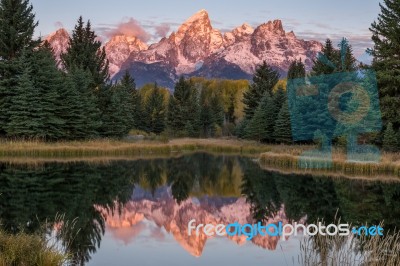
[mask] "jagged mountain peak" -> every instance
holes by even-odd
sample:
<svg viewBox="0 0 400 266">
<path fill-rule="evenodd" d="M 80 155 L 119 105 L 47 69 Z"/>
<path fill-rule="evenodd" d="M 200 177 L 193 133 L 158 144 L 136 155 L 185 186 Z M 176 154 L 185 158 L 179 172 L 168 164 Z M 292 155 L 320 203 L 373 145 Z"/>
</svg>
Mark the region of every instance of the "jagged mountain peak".
<svg viewBox="0 0 400 266">
<path fill-rule="evenodd" d="M 50 34 L 46 37 L 45 41 L 49 42 L 53 50 L 57 62 L 60 62 L 61 60 L 60 58 L 62 53 L 63 53 L 67 50 L 69 43 L 69 38 L 70 36 L 67 30 L 63 28 L 59 28 L 55 33 Z"/>
<path fill-rule="evenodd" d="M 175 42 L 179 45 L 184 38 L 188 35 L 202 35 L 210 33 L 213 30 L 210 19 L 206 10 L 203 9 L 196 13 L 184 22 L 179 28 L 174 36 L 175 38 Z"/>
<path fill-rule="evenodd" d="M 238 26 L 234 31 L 241 32 L 248 34 L 252 34 L 254 32 L 254 28 L 249 25 L 248 23 L 246 23 L 242 24 L 239 28 Z"/>
<path fill-rule="evenodd" d="M 294 32 L 292 31 L 288 32 L 286 35 L 290 38 L 294 38 L 292 39 L 297 38 Z"/>
<path fill-rule="evenodd" d="M 236 28 L 230 32 L 226 32 L 224 35 L 224 42 L 225 46 L 229 46 L 233 44 L 238 41 L 242 41 L 247 37 L 252 36 L 250 35 L 254 33 L 254 28 L 249 25 L 250 24 L 245 23 L 240 26 Z"/>
<path fill-rule="evenodd" d="M 258 30 L 265 31 L 277 34 L 285 34 L 285 32 L 283 28 L 282 21 L 278 19 L 277 20 L 269 21 L 268 22 L 261 25 L 255 30 Z"/>
<path fill-rule="evenodd" d="M 240 26 L 236 28 L 232 31 L 233 35 L 237 38 L 240 38 L 245 36 L 249 36 L 254 33 L 254 28 L 249 25 L 250 24 L 245 23 Z"/>
<path fill-rule="evenodd" d="M 195 21 L 204 20 L 209 20 L 209 16 L 208 12 L 204 9 L 201 9 L 184 22 L 184 24 L 187 23 L 191 23 Z"/>
<path fill-rule="evenodd" d="M 140 40 L 140 39 L 134 36 L 116 35 L 111 38 L 105 45 L 106 54 L 109 61 L 109 70 L 111 77 L 115 74 L 120 70 L 120 66 L 127 60 L 131 53 L 136 53 L 148 49 L 148 45 Z"/>
<path fill-rule="evenodd" d="M 67 30 L 65 28 L 61 28 L 51 34 L 49 34 L 46 38 L 46 40 L 51 40 L 55 38 L 69 38 L 69 34 Z"/>
<path fill-rule="evenodd" d="M 120 35 L 115 35 L 104 45 L 106 46 L 115 45 L 121 43 L 125 43 L 129 45 L 130 45 L 133 50 L 139 50 L 139 51 L 148 49 L 148 45 L 142 41 L 138 38 L 134 36 Z"/>
</svg>

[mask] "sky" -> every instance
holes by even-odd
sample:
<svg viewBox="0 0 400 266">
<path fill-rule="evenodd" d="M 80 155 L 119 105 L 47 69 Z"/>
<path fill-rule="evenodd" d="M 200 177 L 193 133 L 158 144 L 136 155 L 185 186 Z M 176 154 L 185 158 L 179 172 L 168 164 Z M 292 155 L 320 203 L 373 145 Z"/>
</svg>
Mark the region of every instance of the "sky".
<svg viewBox="0 0 400 266">
<path fill-rule="evenodd" d="M 363 55 L 367 47 L 371 47 L 371 35 L 368 29 L 380 12 L 379 0 L 285 0 L 274 1 L 268 0 L 247 0 L 243 1 L 227 0 L 115 0 L 108 1 L 95 0 L 31 0 L 39 25 L 36 31 L 36 36 L 46 36 L 61 27 L 72 30 L 78 17 L 82 15 L 85 20 L 90 19 L 97 34 L 105 41 L 113 34 L 120 31 L 132 33 L 149 44 L 155 42 L 174 31 L 188 18 L 199 10 L 204 9 L 208 11 L 213 27 L 225 32 L 229 31 L 246 22 L 253 26 L 257 26 L 270 20 L 281 19 L 285 30 L 289 31 L 293 30 L 296 35 L 302 39 L 324 41 L 327 37 L 337 42 L 343 37 L 348 38 L 353 47 L 356 56 Z"/>
</svg>

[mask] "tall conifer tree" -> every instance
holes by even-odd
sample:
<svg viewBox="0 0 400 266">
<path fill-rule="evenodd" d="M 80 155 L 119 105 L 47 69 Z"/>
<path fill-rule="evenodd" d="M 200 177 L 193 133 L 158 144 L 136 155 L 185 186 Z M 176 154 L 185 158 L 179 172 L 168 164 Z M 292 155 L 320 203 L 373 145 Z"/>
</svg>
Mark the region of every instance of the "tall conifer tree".
<svg viewBox="0 0 400 266">
<path fill-rule="evenodd" d="M 83 69 L 84 71 L 88 71 L 91 75 L 91 87 L 95 88 L 104 84 L 109 80 L 109 66 L 104 47 L 102 47 L 101 42 L 97 40 L 97 36 L 91 28 L 90 20 L 85 24 L 82 17 L 79 18 L 70 38 L 68 47 L 66 53 L 61 55 L 62 63 L 64 67 L 68 72 L 77 68 Z"/>
<path fill-rule="evenodd" d="M 291 120 L 288 106 L 288 102 L 285 102 L 282 106 L 277 119 L 275 123 L 274 130 L 274 136 L 275 140 L 279 143 L 291 143 L 292 141 Z"/>
<path fill-rule="evenodd" d="M 185 80 L 182 76 L 175 86 L 174 94 L 170 98 L 168 110 L 168 125 L 171 131 L 176 132 L 183 132 L 190 135 L 194 136 L 199 129 L 199 120 L 200 112 L 198 95 L 197 90 L 193 85 L 190 80 Z"/>
<path fill-rule="evenodd" d="M 12 60 L 19 56 L 23 50 L 32 48 L 38 44 L 38 41 L 33 41 L 33 36 L 35 29 L 39 25 L 35 20 L 35 16 L 32 5 L 29 2 L 29 0 L 0 0 L 0 58 L 3 60 Z"/>
<path fill-rule="evenodd" d="M 272 141 L 273 139 L 274 128 L 275 118 L 275 110 L 274 101 L 268 92 L 266 92 L 252 119 L 249 122 L 245 130 L 245 137 L 251 139 L 259 141 Z"/>
<path fill-rule="evenodd" d="M 30 5 L 29 0 L 0 0 L 0 135 L 6 135 L 5 128 L 9 122 L 10 115 L 8 112 L 11 106 L 11 99 L 17 90 L 20 90 L 19 86 L 18 76 L 21 75 L 21 70 L 19 65 L 18 58 L 27 52 L 31 51 L 39 42 L 33 40 L 34 31 L 38 24 L 35 20 L 35 16 L 32 5 Z"/>
<path fill-rule="evenodd" d="M 373 57 L 372 67 L 376 71 L 377 75 L 379 94 L 381 105 L 382 116 L 385 124 L 391 123 L 396 132 L 400 126 L 400 55 L 400 33 L 399 28 L 400 6 L 400 2 L 396 0 L 383 0 L 383 3 L 380 3 L 381 12 L 376 21 L 372 23 L 370 30 L 372 34 L 372 40 L 374 43 L 374 47 L 370 52 Z"/>
<path fill-rule="evenodd" d="M 255 73 L 253 77 L 253 83 L 250 85 L 249 90 L 244 93 L 243 102 L 245 106 L 244 109 L 245 115 L 245 119 L 250 120 L 253 116 L 264 94 L 267 92 L 272 96 L 274 86 L 276 85 L 279 79 L 279 73 L 271 68 L 268 64 L 264 61 L 262 65 L 258 66 Z"/>
</svg>

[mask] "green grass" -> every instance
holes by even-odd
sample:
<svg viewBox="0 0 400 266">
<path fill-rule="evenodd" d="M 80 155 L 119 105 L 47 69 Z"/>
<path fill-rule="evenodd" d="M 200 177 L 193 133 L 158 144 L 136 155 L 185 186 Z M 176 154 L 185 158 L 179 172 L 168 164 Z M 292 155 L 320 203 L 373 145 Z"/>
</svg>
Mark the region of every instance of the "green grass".
<svg viewBox="0 0 400 266">
<path fill-rule="evenodd" d="M 57 266 L 62 265 L 68 262 L 68 256 L 59 251 L 55 247 L 49 246 L 47 242 L 43 238 L 38 235 L 30 235 L 23 233 L 19 233 L 15 235 L 5 233 L 4 231 L 0 231 L 0 266 Z"/>
</svg>

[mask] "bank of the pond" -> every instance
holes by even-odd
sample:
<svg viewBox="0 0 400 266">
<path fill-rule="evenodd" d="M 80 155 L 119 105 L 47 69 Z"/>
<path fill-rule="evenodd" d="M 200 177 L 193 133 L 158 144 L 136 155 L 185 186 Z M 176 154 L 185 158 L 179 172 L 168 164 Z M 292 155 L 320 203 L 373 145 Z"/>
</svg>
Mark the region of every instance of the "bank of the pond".
<svg viewBox="0 0 400 266">
<path fill-rule="evenodd" d="M 53 162 L 90 161 L 97 162 L 102 161 L 142 159 L 180 156 L 187 153 L 200 152 L 219 154 L 250 156 L 258 158 L 262 168 L 270 170 L 278 170 L 287 173 L 310 173 L 334 176 L 348 176 L 374 179 L 387 178 L 400 178 L 400 153 L 383 153 L 379 162 L 355 162 L 347 161 L 345 150 L 334 148 L 331 164 L 321 159 L 300 157 L 303 152 L 314 148 L 313 146 L 303 145 L 271 145 L 261 144 L 257 142 L 233 139 L 201 139 L 183 138 L 166 141 L 131 141 L 101 140 L 66 142 L 56 142 L 52 143 L 36 141 L 6 141 L 0 142 L 0 162 L 21 163 Z"/>
<path fill-rule="evenodd" d="M 287 147 L 284 152 L 280 152 L 276 147 L 272 151 L 260 154 L 259 162 L 262 168 L 271 170 L 272 169 L 284 172 L 297 173 L 308 173 L 335 176 L 352 177 L 364 179 L 394 179 L 396 180 L 400 178 L 400 154 L 394 153 L 382 153 L 378 162 L 348 161 L 345 152 L 339 149 L 334 150 L 332 156 L 332 160 L 326 160 L 322 158 L 317 158 L 301 156 L 301 152 L 298 148 L 291 150 Z"/>
<path fill-rule="evenodd" d="M 76 142 L 56 142 L 52 143 L 35 141 L 5 141 L 0 143 L 0 158 L 26 157 L 37 158 L 82 158 L 107 157 L 119 157 L 128 158 L 133 156 L 166 155 L 188 152 L 209 152 L 233 154 L 248 154 L 259 155 L 260 153 L 269 151 L 271 147 L 249 141 L 242 141 L 231 139 L 175 139 L 167 142 L 149 141 L 131 141 L 99 140 Z"/>
</svg>

